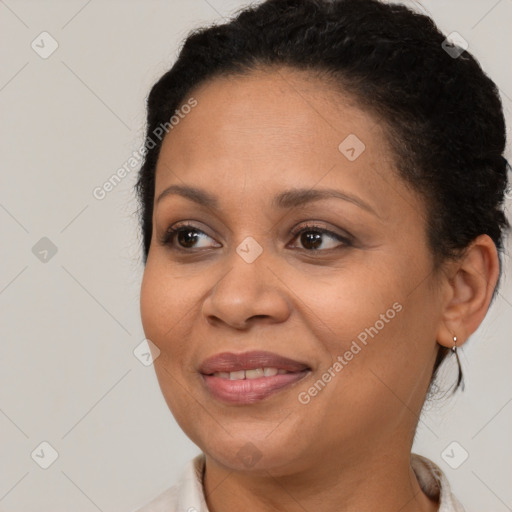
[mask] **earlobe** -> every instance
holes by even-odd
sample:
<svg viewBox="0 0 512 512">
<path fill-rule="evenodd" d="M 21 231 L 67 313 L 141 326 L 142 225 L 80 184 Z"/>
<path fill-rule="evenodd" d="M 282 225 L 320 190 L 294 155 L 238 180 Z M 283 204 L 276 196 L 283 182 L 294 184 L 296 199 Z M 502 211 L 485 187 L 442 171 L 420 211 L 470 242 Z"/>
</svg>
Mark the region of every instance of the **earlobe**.
<svg viewBox="0 0 512 512">
<path fill-rule="evenodd" d="M 457 337 L 457 347 L 466 342 L 470 335 L 475 332 L 485 317 L 499 276 L 499 259 L 495 244 L 488 235 L 484 234 L 476 238 L 468 248 L 463 257 L 453 265 L 451 277 L 445 283 L 448 288 L 447 298 L 442 311 L 442 321 L 437 332 L 437 340 L 440 345 L 450 348 L 454 345 L 453 336 Z"/>
</svg>

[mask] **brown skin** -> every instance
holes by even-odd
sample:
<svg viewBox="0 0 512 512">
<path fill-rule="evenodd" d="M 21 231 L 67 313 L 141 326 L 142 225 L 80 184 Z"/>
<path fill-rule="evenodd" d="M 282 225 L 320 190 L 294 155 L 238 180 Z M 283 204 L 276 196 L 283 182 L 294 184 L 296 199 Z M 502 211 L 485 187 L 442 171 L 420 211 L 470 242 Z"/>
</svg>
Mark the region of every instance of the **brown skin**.
<svg viewBox="0 0 512 512">
<path fill-rule="evenodd" d="M 498 276 L 499 263 L 495 245 L 486 234 L 478 238 L 460 261 L 447 263 L 440 272 L 433 272 L 433 257 L 427 246 L 424 202 L 398 176 L 383 124 L 341 93 L 303 72 L 282 68 L 231 78 L 217 78 L 190 93 L 199 103 L 164 139 L 156 171 L 155 198 L 171 184 L 198 186 L 219 198 L 218 212 L 174 194 L 155 204 L 152 240 L 141 288 L 141 314 L 145 335 L 162 351 L 154 366 L 164 398 L 183 431 L 206 453 L 205 491 L 210 512 L 238 510 L 257 511 L 286 510 L 413 512 L 437 510 L 438 504 L 423 493 L 410 466 L 410 450 L 439 345 L 462 344 L 476 330 L 486 314 Z M 209 394 L 197 370 L 203 359 L 224 351 L 240 352 L 263 349 L 307 363 L 313 371 L 303 380 L 253 405 L 224 405 Z M 298 393 L 308 390 L 365 329 L 370 327 L 397 302 L 404 308 L 307 404 L 299 403 Z M 355 195 L 370 205 L 375 214 L 345 200 L 329 199 L 282 211 L 271 206 L 273 196 L 292 187 L 332 188 Z M 170 248 L 158 242 L 168 227 L 186 220 L 205 233 L 188 253 L 177 237 Z M 354 237 L 350 246 L 324 234 L 319 250 L 290 231 L 307 223 Z M 337 150 L 340 142 L 353 132 L 367 147 L 353 163 Z M 236 253 L 236 247 L 250 235 L 263 247 L 263 253 L 250 264 Z M 249 442 L 261 459 L 248 467 L 237 452 Z"/>
</svg>

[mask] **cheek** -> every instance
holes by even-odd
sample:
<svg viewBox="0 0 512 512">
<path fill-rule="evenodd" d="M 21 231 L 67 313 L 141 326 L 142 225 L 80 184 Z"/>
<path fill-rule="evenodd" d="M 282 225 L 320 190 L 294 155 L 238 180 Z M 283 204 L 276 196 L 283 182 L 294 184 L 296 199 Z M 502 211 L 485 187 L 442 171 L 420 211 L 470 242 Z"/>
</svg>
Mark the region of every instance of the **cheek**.
<svg viewBox="0 0 512 512">
<path fill-rule="evenodd" d="M 166 318 L 166 310 L 169 306 L 168 301 L 168 294 L 164 282 L 158 278 L 158 273 L 156 267 L 148 260 L 142 280 L 140 296 L 140 306 L 141 320 L 146 337 L 158 345 L 155 341 L 160 338 L 163 330 L 163 325 L 170 321 L 169 317 Z"/>
<path fill-rule="evenodd" d="M 159 348 L 160 353 L 154 362 L 154 368 L 162 394 L 171 412 L 182 429 L 189 433 L 190 428 L 189 423 L 192 411 L 199 414 L 194 408 L 195 401 L 191 398 L 190 390 L 189 371 L 193 373 L 191 366 L 187 362 L 190 352 L 186 350 L 190 345 L 187 331 L 187 326 L 191 324 L 189 316 L 195 314 L 191 310 L 192 304 L 190 287 L 183 285 L 180 279 L 173 276 L 168 267 L 148 258 L 141 285 L 140 300 L 141 318 L 145 336 Z M 191 378 L 196 378 L 195 373 Z"/>
<path fill-rule="evenodd" d="M 287 280 L 293 284 L 293 291 L 298 299 L 295 305 L 303 319 L 307 321 L 314 337 L 321 342 L 323 346 L 331 357 L 341 356 L 352 347 L 352 342 L 358 342 L 362 349 L 373 339 L 384 337 L 391 331 L 390 326 L 399 322 L 401 306 L 399 300 L 403 295 L 398 282 L 394 281 L 389 272 L 384 272 L 373 262 L 358 265 L 360 270 L 344 269 L 336 275 L 333 271 L 330 276 L 314 276 L 296 273 Z M 358 350 L 355 346 L 354 353 Z"/>
<path fill-rule="evenodd" d="M 428 287 L 427 261 L 423 270 L 412 264 L 395 256 L 382 254 L 370 264 L 360 266 L 361 270 L 344 273 L 343 278 L 312 288 L 310 279 L 295 279 L 295 291 L 307 298 L 311 328 L 327 354 L 320 372 L 329 371 L 335 374 L 334 385 L 329 387 L 338 391 L 330 398 L 335 401 L 347 399 L 369 403 L 378 401 L 382 404 L 392 402 L 400 403 L 393 393 L 402 398 L 404 402 L 415 401 L 416 391 L 428 385 L 431 359 L 435 354 L 435 296 Z M 389 268 L 401 268 L 401 273 L 389 272 Z"/>
<path fill-rule="evenodd" d="M 168 351 L 170 345 L 175 343 L 177 337 L 183 337 L 176 335 L 186 324 L 185 318 L 192 313 L 194 292 L 192 282 L 187 281 L 186 285 L 182 279 L 175 277 L 168 267 L 148 258 L 141 285 L 140 300 L 140 306 L 141 320 L 146 337 L 158 346 L 162 352 Z"/>
<path fill-rule="evenodd" d="M 343 369 L 340 373 L 344 379 L 338 381 L 340 394 L 352 403 L 353 408 L 364 412 L 369 418 L 389 417 L 388 427 L 397 426 L 406 416 L 419 414 L 430 379 L 436 350 L 435 335 L 436 319 L 427 305 L 435 299 L 430 293 L 426 286 L 420 286 L 413 294 L 407 295 L 407 287 L 402 287 L 398 284 L 388 295 L 383 304 L 366 310 L 368 316 L 361 322 L 361 317 L 351 325 L 358 328 L 358 332 L 353 331 L 352 342 L 343 355 Z"/>
</svg>

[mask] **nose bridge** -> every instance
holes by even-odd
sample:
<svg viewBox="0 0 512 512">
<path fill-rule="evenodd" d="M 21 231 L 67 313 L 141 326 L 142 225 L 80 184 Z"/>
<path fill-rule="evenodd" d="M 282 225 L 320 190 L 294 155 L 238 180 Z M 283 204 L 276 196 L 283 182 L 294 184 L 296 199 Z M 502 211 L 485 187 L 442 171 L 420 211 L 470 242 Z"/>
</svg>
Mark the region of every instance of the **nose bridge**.
<svg viewBox="0 0 512 512">
<path fill-rule="evenodd" d="M 262 245 L 252 236 L 248 236 L 243 239 L 241 243 L 237 246 L 235 251 L 240 258 L 247 264 L 251 264 L 255 262 L 262 254 L 264 250 Z"/>
<path fill-rule="evenodd" d="M 274 321 L 281 321 L 289 315 L 289 302 L 286 297 L 286 293 L 270 267 L 273 258 L 253 236 L 246 236 L 234 249 L 230 255 L 228 264 L 229 268 L 212 288 L 203 305 L 204 316 L 217 318 L 228 324 L 239 326 L 244 325 L 252 317 L 263 317 L 270 318 Z"/>
</svg>

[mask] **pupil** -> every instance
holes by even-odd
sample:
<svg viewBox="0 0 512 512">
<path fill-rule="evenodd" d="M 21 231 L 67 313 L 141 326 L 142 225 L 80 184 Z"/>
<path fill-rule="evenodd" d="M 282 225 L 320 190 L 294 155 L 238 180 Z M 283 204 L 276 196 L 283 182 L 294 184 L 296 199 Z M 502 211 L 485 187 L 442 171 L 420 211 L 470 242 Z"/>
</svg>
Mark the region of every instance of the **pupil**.
<svg viewBox="0 0 512 512">
<path fill-rule="evenodd" d="M 305 248 L 312 248 L 315 249 L 321 245 L 321 240 L 322 234 L 320 233 L 308 232 L 304 232 L 301 237 L 301 242 Z M 308 247 L 308 244 L 313 246 L 312 247 Z"/>
<path fill-rule="evenodd" d="M 178 240 L 180 244 L 186 247 L 192 247 L 198 234 L 193 231 L 189 230 L 190 231 L 180 231 L 178 234 Z"/>
</svg>

